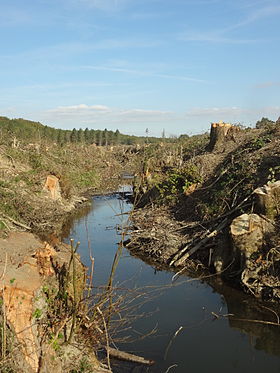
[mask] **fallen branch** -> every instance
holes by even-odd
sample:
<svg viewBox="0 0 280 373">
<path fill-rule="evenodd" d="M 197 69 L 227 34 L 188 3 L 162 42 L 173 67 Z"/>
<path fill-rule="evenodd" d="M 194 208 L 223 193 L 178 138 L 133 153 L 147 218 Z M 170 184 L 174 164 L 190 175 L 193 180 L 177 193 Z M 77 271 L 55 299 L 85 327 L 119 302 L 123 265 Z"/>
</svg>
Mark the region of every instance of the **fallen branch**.
<svg viewBox="0 0 280 373">
<path fill-rule="evenodd" d="M 173 260 L 173 263 L 177 266 L 179 266 L 183 264 L 186 260 L 203 246 L 204 246 L 206 242 L 217 235 L 221 230 L 225 228 L 228 222 L 227 218 L 226 220 L 225 218 L 213 231 L 209 233 L 201 240 L 185 254 L 180 258 L 174 262 Z M 182 251 L 184 252 L 187 250 L 186 249 L 190 248 L 190 245 L 187 245 L 187 247 L 183 248 L 180 252 L 179 254 L 181 255 Z"/>
<path fill-rule="evenodd" d="M 236 321 L 247 322 L 260 324 L 267 325 L 278 326 L 279 328 L 280 324 L 277 322 L 273 322 L 262 320 L 253 319 L 249 319 L 237 318 L 231 315 L 225 315 L 228 316 L 231 320 Z"/>
<path fill-rule="evenodd" d="M 170 260 L 169 266 L 171 266 L 179 260 L 182 255 L 188 250 L 197 242 L 197 238 L 191 241 L 188 241 L 186 245 L 180 250 L 175 255 L 171 261 Z M 210 232 L 208 229 L 207 231 L 203 233 L 200 237 L 200 239 L 204 239 L 204 237 Z"/>
<path fill-rule="evenodd" d="M 120 351 L 111 347 L 108 347 L 108 351 L 110 356 L 117 359 L 146 365 L 153 365 L 154 363 L 154 361 L 153 360 L 149 360 L 139 356 L 132 354 L 126 352 Z"/>
<path fill-rule="evenodd" d="M 214 221 L 220 220 L 219 219 L 227 217 L 236 211 L 237 211 L 242 205 L 244 209 L 244 206 L 243 206 L 245 202 L 246 202 L 251 198 L 254 193 L 253 191 L 250 195 L 249 195 L 236 206 L 234 208 L 222 215 L 221 215 L 213 220 L 212 219 L 212 223 Z"/>
<path fill-rule="evenodd" d="M 199 190 L 205 190 L 210 188 L 215 185 L 224 174 L 227 173 L 228 169 L 227 167 L 226 169 L 222 170 L 220 174 L 214 182 L 213 182 L 209 185 L 205 187 L 199 188 Z"/>
<path fill-rule="evenodd" d="M 10 221 L 14 224 L 19 226 L 27 230 L 31 230 L 31 227 L 28 226 L 24 224 L 17 221 L 10 217 L 5 214 L 1 214 L 4 218 L 9 220 Z"/>
</svg>

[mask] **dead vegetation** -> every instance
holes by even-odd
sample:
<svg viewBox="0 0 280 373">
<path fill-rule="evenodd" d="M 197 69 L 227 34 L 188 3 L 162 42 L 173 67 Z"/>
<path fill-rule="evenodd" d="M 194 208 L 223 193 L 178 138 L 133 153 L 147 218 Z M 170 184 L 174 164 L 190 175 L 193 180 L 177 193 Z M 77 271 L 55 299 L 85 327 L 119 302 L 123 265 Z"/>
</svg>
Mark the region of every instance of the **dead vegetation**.
<svg viewBox="0 0 280 373">
<path fill-rule="evenodd" d="M 135 168 L 134 159 L 127 147 L 123 146 L 116 146 L 113 150 L 109 147 L 101 147 L 69 144 L 64 146 L 59 146 L 55 144 L 51 144 L 47 147 L 40 146 L 38 150 L 19 145 L 15 148 L 10 145 L 0 145 L 0 232 L 14 230 L 14 224 L 18 228 L 30 227 L 34 232 L 58 230 L 60 222 L 64 220 L 66 214 L 70 212 L 86 200 L 82 196 L 100 192 L 104 193 L 116 189 L 120 181 L 120 175 L 124 170 L 134 172 Z M 57 180 L 57 190 L 50 190 L 47 184 L 51 182 L 51 178 Z"/>
<path fill-rule="evenodd" d="M 128 246 L 138 255 L 150 257 L 154 262 L 186 269 L 191 269 L 198 265 L 208 268 L 256 297 L 268 300 L 279 300 L 278 289 L 280 285 L 277 254 L 279 246 L 277 226 L 275 219 L 279 216 L 278 201 L 273 195 L 267 197 L 266 210 L 260 211 L 257 195 L 254 191 L 268 183 L 272 186 L 280 177 L 280 132 L 277 124 L 264 129 L 240 129 L 234 133 L 234 137 L 218 137 L 219 147 L 210 141 L 212 152 L 200 147 L 194 155 L 189 154 L 183 158 L 174 155 L 172 166 L 164 165 L 160 171 L 151 172 L 149 178 L 142 175 L 138 180 L 136 202 L 142 208 L 135 211 L 133 217 L 135 228 Z M 242 235 L 243 247 L 248 247 L 248 251 L 243 251 L 235 241 L 230 227 L 233 220 L 244 213 L 248 215 Z M 252 225 L 254 214 L 259 214 L 260 219 L 266 223 L 260 226 L 258 235 L 257 230 L 258 224 Z M 273 230 L 263 229 L 267 222 L 273 225 Z M 275 254 L 273 264 L 271 253 Z M 182 154 L 187 154 L 186 150 L 182 150 Z M 271 203 L 274 210 L 271 214 Z M 163 154 L 160 159 L 166 159 Z M 250 252 L 250 246 L 255 247 Z"/>
</svg>

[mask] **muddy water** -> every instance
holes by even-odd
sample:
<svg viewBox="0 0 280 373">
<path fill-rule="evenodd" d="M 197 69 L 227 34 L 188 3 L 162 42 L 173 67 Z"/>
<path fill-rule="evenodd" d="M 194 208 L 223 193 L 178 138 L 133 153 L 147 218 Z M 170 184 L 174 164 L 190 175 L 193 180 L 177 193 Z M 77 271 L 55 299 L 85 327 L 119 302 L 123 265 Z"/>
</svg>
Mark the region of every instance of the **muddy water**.
<svg viewBox="0 0 280 373">
<path fill-rule="evenodd" d="M 156 270 L 124 249 L 115 277 L 114 283 L 117 287 L 129 289 L 141 288 L 146 294 L 143 299 L 147 302 L 137 311 L 138 317 L 132 324 L 130 329 L 122 334 L 129 335 L 135 340 L 131 343 L 123 343 L 118 345 L 121 349 L 138 354 L 157 361 L 153 367 L 145 368 L 123 364 L 115 370 L 118 372 L 151 372 L 155 373 L 174 372 L 179 373 L 228 372 L 280 372 L 280 327 L 270 326 L 252 322 L 241 321 L 236 319 L 253 319 L 277 321 L 277 317 L 271 310 L 267 310 L 268 305 L 260 304 L 217 281 L 209 284 L 186 277 L 182 277 L 172 285 L 173 273 Z M 89 267 L 89 245 L 91 246 L 95 261 L 94 286 L 102 285 L 107 282 L 113 260 L 120 237 L 118 228 L 126 225 L 127 215 L 115 216 L 130 210 L 131 206 L 116 195 L 93 197 L 92 206 L 80 211 L 78 216 L 65 227 L 66 242 L 70 237 L 81 242 L 80 253 L 83 262 Z M 222 316 L 230 313 L 235 315 L 230 319 Z M 152 333 L 145 338 L 141 336 Z"/>
</svg>

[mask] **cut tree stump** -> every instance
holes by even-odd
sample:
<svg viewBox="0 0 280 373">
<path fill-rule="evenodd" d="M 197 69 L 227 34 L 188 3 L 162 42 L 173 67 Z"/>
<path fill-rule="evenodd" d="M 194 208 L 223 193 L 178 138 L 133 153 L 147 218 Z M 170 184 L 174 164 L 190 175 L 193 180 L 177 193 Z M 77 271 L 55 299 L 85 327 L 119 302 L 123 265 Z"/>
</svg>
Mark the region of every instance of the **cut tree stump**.
<svg viewBox="0 0 280 373">
<path fill-rule="evenodd" d="M 223 121 L 219 121 L 221 122 L 211 124 L 210 139 L 210 141 L 207 147 L 207 150 L 211 152 L 214 151 L 221 150 L 224 145 L 226 141 L 233 140 L 234 140 L 234 133 L 240 130 L 240 128 L 229 123 L 224 123 Z"/>
<path fill-rule="evenodd" d="M 280 212 L 280 180 L 277 181 L 258 188 L 254 192 L 256 199 L 256 204 L 257 212 L 264 215 L 269 219 L 273 220 Z"/>
<path fill-rule="evenodd" d="M 253 253 L 259 252 L 261 253 L 262 248 L 265 241 L 265 235 L 272 232 L 274 226 L 265 219 L 256 214 L 243 214 L 234 219 L 231 224 L 230 228 L 231 240 L 232 238 L 233 251 L 236 262 L 240 264 L 241 269 L 243 269 Z"/>
<path fill-rule="evenodd" d="M 43 190 L 47 192 L 50 198 L 54 200 L 61 200 L 61 190 L 59 182 L 59 180 L 56 176 L 52 175 L 48 175 Z"/>
</svg>

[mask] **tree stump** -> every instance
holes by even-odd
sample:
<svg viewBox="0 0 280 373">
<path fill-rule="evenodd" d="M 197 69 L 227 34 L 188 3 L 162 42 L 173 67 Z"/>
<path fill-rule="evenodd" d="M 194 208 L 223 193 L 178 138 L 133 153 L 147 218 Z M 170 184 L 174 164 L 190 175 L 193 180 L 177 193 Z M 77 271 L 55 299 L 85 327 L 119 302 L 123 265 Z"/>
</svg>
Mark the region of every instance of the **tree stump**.
<svg viewBox="0 0 280 373">
<path fill-rule="evenodd" d="M 280 214 L 280 181 L 275 181 L 277 182 L 270 183 L 262 187 L 257 188 L 254 192 L 256 197 L 256 211 L 261 214 L 265 215 L 268 218 L 273 220 L 276 216 Z"/>
<path fill-rule="evenodd" d="M 259 252 L 261 256 L 261 254 L 263 245 L 265 241 L 265 236 L 267 233 L 271 233 L 273 229 L 273 225 L 263 218 L 256 214 L 243 214 L 232 221 L 230 228 L 230 232 L 232 241 L 234 257 L 236 262 L 240 264 L 241 269 L 244 269 L 247 265 L 251 258 L 252 254 Z"/>
<path fill-rule="evenodd" d="M 210 141 L 207 148 L 208 151 L 213 152 L 211 151 L 221 150 L 222 146 L 224 146 L 225 142 L 229 140 L 234 140 L 234 135 L 233 137 L 234 132 L 239 131 L 239 127 L 232 125 L 229 123 L 224 123 L 223 121 L 219 121 L 221 122 L 211 124 L 210 139 Z"/>
<path fill-rule="evenodd" d="M 56 176 L 52 175 L 48 175 L 43 190 L 48 192 L 49 197 L 53 199 L 54 200 L 61 200 L 61 189 L 59 184 L 59 180 Z"/>
</svg>

